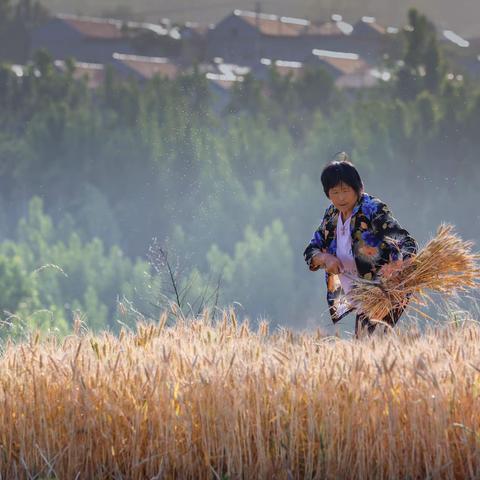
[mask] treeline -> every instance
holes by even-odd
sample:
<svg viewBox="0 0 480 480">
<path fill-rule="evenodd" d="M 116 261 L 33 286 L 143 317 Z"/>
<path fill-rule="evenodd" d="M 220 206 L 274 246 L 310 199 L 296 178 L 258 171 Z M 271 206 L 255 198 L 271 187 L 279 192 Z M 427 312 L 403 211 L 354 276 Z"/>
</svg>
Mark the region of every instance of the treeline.
<svg viewBox="0 0 480 480">
<path fill-rule="evenodd" d="M 267 316 L 275 322 L 302 326 L 325 310 L 320 277 L 307 272 L 301 255 L 327 204 L 319 182 L 320 169 L 337 150 L 349 151 L 367 181 L 367 191 L 387 199 L 398 218 L 421 239 L 442 220 L 454 221 L 463 235 L 474 238 L 480 231 L 477 203 L 480 97 L 479 84 L 450 74 L 429 21 L 413 10 L 408 17 L 412 28 L 404 33 L 403 62 L 394 68 L 392 81 L 356 94 L 340 92 L 325 71 L 312 69 L 301 81 L 281 77 L 273 71 L 265 82 L 249 77 L 233 92 L 230 104 L 219 114 L 207 81 L 198 72 L 173 81 L 157 78 L 143 85 L 119 79 L 109 70 L 103 87 L 94 92 L 73 78 L 73 61 L 65 72 L 59 72 L 46 52 L 39 52 L 25 74 L 18 78 L 6 64 L 0 70 L 0 229 L 3 239 L 0 250 L 2 293 L 2 309 L 37 324 L 56 325 L 66 332 L 75 311 L 84 312 L 94 328 L 118 327 L 118 304 L 127 301 L 132 309 L 154 316 L 172 283 L 168 267 L 152 268 L 147 256 L 154 238 L 168 256 L 182 295 L 170 296 L 185 309 L 239 302 L 251 317 Z M 192 299 L 203 299 L 192 308 Z"/>
<path fill-rule="evenodd" d="M 28 57 L 30 37 L 29 30 L 46 19 L 49 13 L 40 1 L 36 0 L 0 0 L 0 59 L 5 59 L 12 62 L 19 63 L 25 62 Z"/>
</svg>

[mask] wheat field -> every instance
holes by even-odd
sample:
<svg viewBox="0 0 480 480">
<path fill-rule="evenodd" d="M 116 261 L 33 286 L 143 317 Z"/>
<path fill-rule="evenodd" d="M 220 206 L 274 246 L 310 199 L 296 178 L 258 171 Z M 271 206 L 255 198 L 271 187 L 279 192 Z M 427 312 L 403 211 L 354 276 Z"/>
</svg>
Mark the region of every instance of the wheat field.
<svg viewBox="0 0 480 480">
<path fill-rule="evenodd" d="M 233 310 L 225 310 L 222 317 L 213 323 L 207 313 L 203 318 L 181 320 L 168 327 L 165 314 L 158 323 L 140 324 L 135 332 L 124 331 L 117 337 L 107 333 L 97 336 L 79 330 L 63 340 L 32 334 L 27 341 L 5 343 L 0 360 L 0 474 L 2 479 L 84 479 L 238 479 L 367 479 L 480 478 L 480 324 L 469 319 L 420 332 L 415 326 L 355 341 L 323 336 L 320 332 L 296 333 L 283 329 L 270 332 L 266 322 L 253 331 L 246 322 L 239 322 Z"/>
</svg>

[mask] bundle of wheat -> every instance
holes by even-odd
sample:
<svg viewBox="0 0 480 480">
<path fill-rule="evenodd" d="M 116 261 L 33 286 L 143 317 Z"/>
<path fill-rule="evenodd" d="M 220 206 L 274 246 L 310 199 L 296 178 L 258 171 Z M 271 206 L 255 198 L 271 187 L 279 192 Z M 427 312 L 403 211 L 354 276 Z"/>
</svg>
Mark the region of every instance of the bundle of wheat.
<svg viewBox="0 0 480 480">
<path fill-rule="evenodd" d="M 429 299 L 428 291 L 448 295 L 464 291 L 479 285 L 480 275 L 480 254 L 472 252 L 473 242 L 463 240 L 453 232 L 453 226 L 443 224 L 438 228 L 437 235 L 415 256 L 408 260 L 387 265 L 383 268 L 375 281 L 356 280 L 355 287 L 348 296 L 348 301 L 359 312 L 363 313 L 373 321 L 378 321 L 382 319 L 394 308 L 406 304 L 408 298 L 411 303 L 422 306 L 426 305 Z"/>
</svg>

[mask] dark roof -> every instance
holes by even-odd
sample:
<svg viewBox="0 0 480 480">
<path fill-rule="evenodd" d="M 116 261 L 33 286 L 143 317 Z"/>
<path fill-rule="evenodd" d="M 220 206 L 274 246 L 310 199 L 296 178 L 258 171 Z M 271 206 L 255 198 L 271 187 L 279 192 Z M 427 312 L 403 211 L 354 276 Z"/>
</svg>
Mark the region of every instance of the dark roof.
<svg viewBox="0 0 480 480">
<path fill-rule="evenodd" d="M 243 77 L 231 77 L 219 74 L 211 73 L 207 73 L 206 76 L 207 80 L 222 90 L 226 91 L 230 90 L 237 84 L 243 82 Z"/>
<path fill-rule="evenodd" d="M 272 67 L 282 76 L 288 76 L 290 75 L 293 79 L 297 79 L 303 75 L 305 70 L 304 65 L 302 62 L 293 61 L 273 60 L 265 58 L 261 58 L 261 64 L 266 67 Z"/>
<path fill-rule="evenodd" d="M 93 39 L 100 39 L 111 40 L 123 38 L 122 26 L 122 22 L 118 20 L 108 19 L 102 19 L 86 17 L 80 17 L 73 15 L 60 14 L 56 16 L 56 18 L 62 20 L 72 28 L 86 37 Z"/>
<path fill-rule="evenodd" d="M 232 14 L 239 17 L 247 23 L 255 28 L 264 35 L 271 36 L 296 37 L 303 34 L 311 23 L 308 20 L 267 14 L 248 11 L 235 10 Z"/>
<path fill-rule="evenodd" d="M 210 26 L 208 25 L 202 24 L 195 22 L 186 22 L 181 28 L 181 32 L 190 32 L 195 35 L 198 36 L 205 36 L 208 32 L 210 28 Z"/>
<path fill-rule="evenodd" d="M 168 59 L 161 57 L 146 57 L 142 56 L 116 53 L 113 56 L 114 60 L 123 64 L 143 78 L 146 79 L 150 79 L 157 75 L 171 79 L 173 79 L 177 77 L 179 73 L 179 67 Z"/>
<path fill-rule="evenodd" d="M 306 35 L 333 36 L 349 35 L 353 31 L 353 27 L 349 24 L 345 22 L 341 21 L 326 21 L 328 22 L 314 23 L 310 24 L 305 32 Z"/>
<path fill-rule="evenodd" d="M 312 51 L 313 57 L 335 69 L 340 74 L 350 74 L 365 70 L 368 68 L 368 64 L 355 53 L 338 52 L 316 49 Z"/>
<path fill-rule="evenodd" d="M 85 79 L 89 88 L 95 89 L 101 86 L 105 79 L 105 70 L 104 65 L 95 63 L 75 62 L 74 66 L 75 68 L 73 75 L 73 78 L 78 80 Z M 66 66 L 65 62 L 61 60 L 55 61 L 55 65 L 59 70 L 64 71 L 66 70 Z"/>
<path fill-rule="evenodd" d="M 124 27 L 128 30 L 135 31 L 142 30 L 152 32 L 160 36 L 164 36 L 168 35 L 175 39 L 179 39 L 180 35 L 179 30 L 175 27 L 170 27 L 165 25 L 142 22 L 124 21 L 116 19 L 110 19 L 87 17 L 65 14 L 59 14 L 54 17 L 68 24 L 72 28 L 86 37 L 92 39 L 112 40 L 124 38 L 126 34 Z"/>
<path fill-rule="evenodd" d="M 355 24 L 353 32 L 354 34 L 369 33 L 374 33 L 383 35 L 383 34 L 387 33 L 387 29 L 383 26 L 378 23 L 374 17 L 364 16 Z"/>
</svg>

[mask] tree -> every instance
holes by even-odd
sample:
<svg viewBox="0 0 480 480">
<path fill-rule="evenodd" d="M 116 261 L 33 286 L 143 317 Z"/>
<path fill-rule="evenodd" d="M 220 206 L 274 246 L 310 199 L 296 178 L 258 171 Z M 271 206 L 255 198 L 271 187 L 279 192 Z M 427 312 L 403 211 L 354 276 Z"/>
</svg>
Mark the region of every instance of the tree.
<svg viewBox="0 0 480 480">
<path fill-rule="evenodd" d="M 397 73 L 397 89 L 401 98 L 408 99 L 414 99 L 421 91 L 426 90 L 435 93 L 439 91 L 445 71 L 443 59 L 437 42 L 435 26 L 429 21 L 425 15 L 421 15 L 416 9 L 412 8 L 408 13 L 409 24 L 403 32 L 405 43 L 405 49 L 403 65 Z"/>
<path fill-rule="evenodd" d="M 206 255 L 213 272 L 222 272 L 224 281 L 222 293 L 222 299 L 224 303 L 240 302 L 244 307 L 247 313 L 256 319 L 260 316 L 269 316 L 277 322 L 289 322 L 294 312 L 293 308 L 294 302 L 292 297 L 294 289 L 293 266 L 293 254 L 288 236 L 281 221 L 277 219 L 263 229 L 263 233 L 259 234 L 250 226 L 245 227 L 244 239 L 235 244 L 233 256 L 223 252 L 214 244 Z"/>
<path fill-rule="evenodd" d="M 303 108 L 310 111 L 312 110 L 319 109 L 328 114 L 334 102 L 336 91 L 334 80 L 330 74 L 323 68 L 308 67 L 304 75 L 296 84 L 296 88 L 300 97 Z"/>
</svg>

